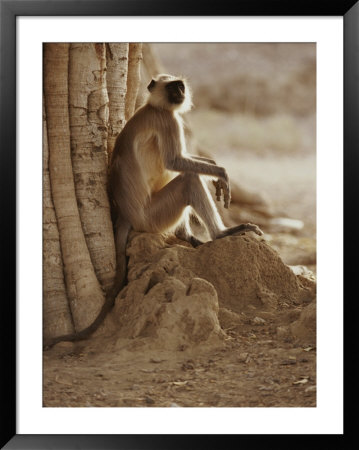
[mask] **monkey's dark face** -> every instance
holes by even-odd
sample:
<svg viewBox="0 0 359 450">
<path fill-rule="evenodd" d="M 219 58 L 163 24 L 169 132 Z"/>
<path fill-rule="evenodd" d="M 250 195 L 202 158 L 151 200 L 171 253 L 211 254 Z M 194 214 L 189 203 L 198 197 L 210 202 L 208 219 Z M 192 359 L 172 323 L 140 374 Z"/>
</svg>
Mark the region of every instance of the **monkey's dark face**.
<svg viewBox="0 0 359 450">
<path fill-rule="evenodd" d="M 191 92 L 186 82 L 183 78 L 167 74 L 159 74 L 148 84 L 147 88 L 150 93 L 148 100 L 148 103 L 155 107 L 171 111 L 175 111 L 179 113 L 183 113 L 190 110 L 192 106 L 191 96 Z"/>
<path fill-rule="evenodd" d="M 185 86 L 182 80 L 176 80 L 166 84 L 165 88 L 167 93 L 168 101 L 173 104 L 181 104 L 185 99 Z"/>
</svg>

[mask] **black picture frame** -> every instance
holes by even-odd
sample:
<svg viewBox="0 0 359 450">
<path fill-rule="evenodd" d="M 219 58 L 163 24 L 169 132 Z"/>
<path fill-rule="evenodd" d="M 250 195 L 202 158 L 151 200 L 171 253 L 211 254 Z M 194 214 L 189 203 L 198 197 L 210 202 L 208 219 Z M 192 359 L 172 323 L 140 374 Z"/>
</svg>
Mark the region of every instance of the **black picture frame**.
<svg viewBox="0 0 359 450">
<path fill-rule="evenodd" d="M 357 0 L 343 0 L 334 2 L 306 0 L 294 2 L 272 0 L 208 1 L 204 5 L 191 1 L 171 2 L 167 0 L 54 0 L 0 0 L 0 49 L 1 53 L 0 120 L 0 169 L 2 225 L 1 253 L 3 262 L 1 273 L 2 281 L 2 335 L 1 356 L 3 381 L 1 392 L 1 403 L 3 411 L 1 427 L 1 448 L 14 449 L 55 449 L 59 448 L 108 449 L 170 449 L 197 448 L 205 444 L 207 448 L 226 448 L 240 444 L 246 448 L 280 436 L 245 435 L 104 435 L 16 435 L 16 235 L 16 30 L 16 16 L 237 16 L 342 16 L 344 20 L 344 223 L 344 233 L 351 238 L 344 241 L 344 260 L 347 266 L 344 276 L 345 293 L 351 293 L 350 283 L 355 277 L 356 265 L 351 263 L 351 257 L 357 246 L 355 211 L 357 207 L 357 200 L 354 194 L 359 166 L 358 136 L 359 130 L 359 4 Z M 354 342 L 355 301 L 345 303 L 344 313 L 347 342 Z M 355 354 L 348 357 L 349 351 L 347 345 L 344 352 L 345 360 L 345 383 L 350 383 L 350 374 L 355 376 Z M 343 435 L 332 435 L 331 439 L 344 439 L 354 429 L 355 414 L 346 417 Z M 313 442 L 317 436 L 295 436 L 300 443 Z M 351 394 L 345 390 L 345 411 L 350 409 Z M 344 445 L 338 442 L 337 448 Z"/>
</svg>

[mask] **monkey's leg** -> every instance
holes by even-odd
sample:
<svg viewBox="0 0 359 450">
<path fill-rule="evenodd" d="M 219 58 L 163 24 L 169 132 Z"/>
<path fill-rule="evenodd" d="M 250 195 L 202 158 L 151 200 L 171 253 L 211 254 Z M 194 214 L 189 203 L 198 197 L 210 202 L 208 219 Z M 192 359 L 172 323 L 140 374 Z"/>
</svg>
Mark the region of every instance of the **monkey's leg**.
<svg viewBox="0 0 359 450">
<path fill-rule="evenodd" d="M 175 234 L 178 238 L 188 242 L 194 247 L 198 247 L 199 245 L 203 244 L 203 242 L 196 238 L 193 234 L 193 232 L 190 223 L 190 218 L 191 212 L 187 209 L 185 209 L 183 214 L 183 218 L 181 223 L 178 226 L 175 231 Z M 195 216 L 197 221 L 198 221 L 197 217 Z"/>
<path fill-rule="evenodd" d="M 161 232 L 169 229 L 175 226 L 183 218 L 184 209 L 188 206 L 192 206 L 195 211 L 206 226 L 212 239 L 219 235 L 225 228 L 212 199 L 205 186 L 200 179 L 199 175 L 191 172 L 187 172 L 179 175 L 155 194 L 153 194 L 151 200 L 145 210 L 145 214 L 147 218 L 147 223 L 143 225 L 144 231 Z"/>
<path fill-rule="evenodd" d="M 193 173 L 189 173 L 184 175 L 187 179 L 188 188 L 186 192 L 187 196 L 187 200 L 204 223 L 212 240 L 216 239 L 225 229 L 225 227 L 220 216 L 210 193 L 206 184 L 202 180 L 199 175 Z"/>
<path fill-rule="evenodd" d="M 157 232 L 165 231 L 176 225 L 181 219 L 186 206 L 192 206 L 196 213 L 204 223 L 212 240 L 239 233 L 243 233 L 247 231 L 253 231 L 261 233 L 257 226 L 250 224 L 244 224 L 230 228 L 226 228 L 223 224 L 215 205 L 206 185 L 202 181 L 199 175 L 189 172 L 179 175 L 158 192 L 153 195 L 145 211 L 148 222 L 144 227 L 144 231 Z"/>
<path fill-rule="evenodd" d="M 182 218 L 185 209 L 188 205 L 185 200 L 184 191 L 184 181 L 182 175 L 179 175 L 171 181 L 159 191 L 153 194 L 150 201 L 146 207 L 144 213 L 145 213 L 146 221 L 138 231 L 161 232 L 168 230 L 179 224 Z"/>
<path fill-rule="evenodd" d="M 200 177 L 196 174 L 191 173 L 182 175 L 188 178 L 188 184 L 189 188 L 187 192 L 189 196 L 189 200 L 190 204 L 205 224 L 210 234 L 212 240 L 217 239 L 236 234 L 243 234 L 248 231 L 252 231 L 261 236 L 263 233 L 258 226 L 250 223 L 240 225 L 228 228 L 224 226 L 220 217 L 217 209 L 205 183 L 203 183 Z M 225 202 L 229 201 L 224 191 Z"/>
</svg>

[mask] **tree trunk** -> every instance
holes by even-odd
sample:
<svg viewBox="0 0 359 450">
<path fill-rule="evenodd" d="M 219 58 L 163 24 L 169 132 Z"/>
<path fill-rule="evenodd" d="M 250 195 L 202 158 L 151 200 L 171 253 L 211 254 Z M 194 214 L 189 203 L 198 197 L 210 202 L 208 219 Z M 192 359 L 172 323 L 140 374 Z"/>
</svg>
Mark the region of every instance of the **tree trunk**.
<svg viewBox="0 0 359 450">
<path fill-rule="evenodd" d="M 109 163 L 111 157 L 112 151 L 117 137 L 125 125 L 125 110 L 127 86 L 127 79 L 128 57 L 129 47 L 128 43 L 121 43 L 117 44 L 109 43 L 106 47 L 107 75 L 107 87 L 109 99 L 109 116 L 108 139 L 107 148 Z"/>
<path fill-rule="evenodd" d="M 136 109 L 141 106 L 146 102 L 148 96 L 148 92 L 147 87 L 150 82 L 152 78 L 161 73 L 164 73 L 165 71 L 157 54 L 151 43 L 143 43 L 142 46 L 143 62 L 141 65 L 141 80 L 144 80 L 140 84 L 139 89 L 137 94 L 136 105 L 135 107 Z"/>
<path fill-rule="evenodd" d="M 70 310 L 68 302 L 64 277 L 64 271 L 58 230 L 56 217 L 51 195 L 51 189 L 48 162 L 49 157 L 45 109 L 43 104 L 43 319 L 43 333 L 45 338 L 54 337 L 65 334 L 73 333 L 74 329 Z"/>
<path fill-rule="evenodd" d="M 77 202 L 83 230 L 97 278 L 106 292 L 112 287 L 115 274 L 115 254 L 113 230 L 110 212 L 110 206 L 107 191 L 107 152 L 108 98 L 106 84 L 106 67 L 105 44 L 82 43 L 70 44 L 69 65 L 69 107 L 72 166 L 75 184 Z"/>
<path fill-rule="evenodd" d="M 49 167 L 52 193 L 60 237 L 68 296 L 76 330 L 82 329 L 91 323 L 98 313 L 102 305 L 104 297 L 93 268 L 83 232 L 76 200 L 70 149 L 70 133 L 68 111 L 68 78 L 69 44 L 64 43 L 44 44 L 44 82 L 46 113 L 48 130 L 49 158 Z"/>
<path fill-rule="evenodd" d="M 143 64 L 146 70 L 148 77 L 150 78 L 164 72 L 164 69 L 158 56 L 155 50 L 151 44 L 147 43 L 143 43 L 142 49 L 143 57 Z"/>
<path fill-rule="evenodd" d="M 127 84 L 126 107 L 125 111 L 125 115 L 126 121 L 133 116 L 135 110 L 136 100 L 139 88 L 140 82 L 140 70 L 142 58 L 142 43 L 130 43 L 129 46 L 128 69 Z"/>
</svg>

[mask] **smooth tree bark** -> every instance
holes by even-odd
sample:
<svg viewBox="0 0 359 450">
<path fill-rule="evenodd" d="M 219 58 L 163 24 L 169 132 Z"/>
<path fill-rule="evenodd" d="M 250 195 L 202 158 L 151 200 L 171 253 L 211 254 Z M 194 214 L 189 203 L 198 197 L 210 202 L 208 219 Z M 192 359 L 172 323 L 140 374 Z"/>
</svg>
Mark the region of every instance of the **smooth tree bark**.
<svg viewBox="0 0 359 450">
<path fill-rule="evenodd" d="M 49 157 L 47 131 L 45 109 L 43 104 L 43 319 L 43 333 L 45 338 L 53 337 L 74 332 L 74 327 L 68 301 L 64 277 L 64 272 L 60 242 L 56 216 L 52 199 L 48 161 Z"/>
<path fill-rule="evenodd" d="M 75 184 L 76 196 L 81 222 L 87 245 L 96 275 L 106 293 L 113 285 L 115 273 L 115 254 L 113 228 L 111 220 L 110 207 L 107 191 L 107 130 L 109 114 L 109 101 L 106 85 L 106 63 L 105 44 L 83 43 L 75 43 L 70 45 L 69 61 L 69 107 L 72 166 Z"/>
<path fill-rule="evenodd" d="M 125 112 L 127 85 L 128 56 L 129 48 L 129 43 L 106 43 L 107 83 L 107 88 L 109 99 L 109 118 L 108 135 L 107 148 L 109 164 L 111 157 L 112 151 L 117 137 L 123 128 L 126 122 L 125 117 Z"/>
<path fill-rule="evenodd" d="M 131 118 L 135 111 L 136 101 L 141 79 L 140 73 L 142 57 L 142 43 L 130 43 L 129 46 L 128 67 L 127 84 L 127 90 L 125 111 L 125 115 L 126 121 Z"/>
<path fill-rule="evenodd" d="M 103 293 L 95 274 L 84 235 L 77 205 L 71 159 L 70 138 L 70 130 L 68 110 L 68 80 L 69 58 L 69 44 L 65 43 L 44 44 L 44 83 L 46 114 L 48 131 L 49 159 L 49 169 L 53 201 L 56 213 L 61 246 L 68 297 L 76 332 L 92 323 L 102 306 L 104 299 Z"/>
</svg>

